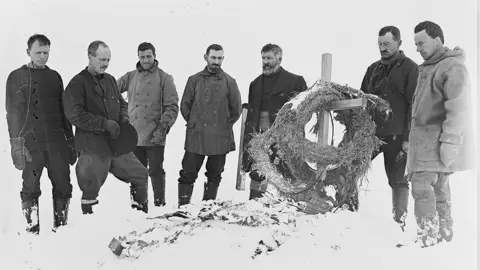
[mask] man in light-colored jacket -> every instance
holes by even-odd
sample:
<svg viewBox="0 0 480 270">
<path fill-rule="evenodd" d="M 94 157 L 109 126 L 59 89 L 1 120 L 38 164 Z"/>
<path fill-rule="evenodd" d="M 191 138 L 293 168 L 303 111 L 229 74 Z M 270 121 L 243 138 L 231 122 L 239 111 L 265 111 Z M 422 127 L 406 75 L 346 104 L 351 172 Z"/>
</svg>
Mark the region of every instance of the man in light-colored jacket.
<svg viewBox="0 0 480 270">
<path fill-rule="evenodd" d="M 472 168 L 473 164 L 471 129 L 469 102 L 469 81 L 465 61 L 464 51 L 457 47 L 452 50 L 444 45 L 444 38 L 442 30 L 437 24 L 429 21 L 418 23 L 414 30 L 417 49 L 425 61 L 419 67 L 419 75 L 412 108 L 412 116 L 407 161 L 408 171 L 412 186 L 412 194 L 415 201 L 415 215 L 418 227 L 416 243 L 423 247 L 432 246 L 442 241 L 450 242 L 453 236 L 451 210 L 451 198 L 449 182 L 449 175 L 455 172 Z"/>
<path fill-rule="evenodd" d="M 136 69 L 127 73 L 117 81 L 120 92 L 128 91 L 128 110 L 130 121 L 135 128 L 138 134 L 138 143 L 134 153 L 141 163 L 148 168 L 154 195 L 154 206 L 165 206 L 165 171 L 163 167 L 165 145 L 166 143 L 166 136 L 177 119 L 179 108 L 178 103 L 179 99 L 174 82 L 173 77 L 158 67 L 158 61 L 156 60 L 155 47 L 150 43 L 143 42 L 138 47 L 138 55 L 139 61 L 136 65 Z"/>
</svg>

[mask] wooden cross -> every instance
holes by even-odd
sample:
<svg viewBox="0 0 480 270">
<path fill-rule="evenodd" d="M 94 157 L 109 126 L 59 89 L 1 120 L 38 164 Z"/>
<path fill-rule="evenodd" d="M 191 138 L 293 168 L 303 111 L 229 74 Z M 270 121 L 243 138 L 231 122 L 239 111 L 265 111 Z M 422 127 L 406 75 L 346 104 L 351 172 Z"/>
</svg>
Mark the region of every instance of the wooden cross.
<svg viewBox="0 0 480 270">
<path fill-rule="evenodd" d="M 318 143 L 321 146 L 328 146 L 329 122 L 329 111 L 334 111 L 339 110 L 350 109 L 360 107 L 365 108 L 367 104 L 367 100 L 363 98 L 357 98 L 353 99 L 333 102 L 331 106 L 326 110 L 322 111 L 317 115 L 319 122 L 319 129 L 317 134 L 318 138 Z M 324 53 L 322 56 L 322 60 L 321 79 L 325 81 L 331 81 L 332 65 L 332 54 L 328 53 Z M 317 165 L 317 177 L 327 168 L 318 164 Z"/>
</svg>

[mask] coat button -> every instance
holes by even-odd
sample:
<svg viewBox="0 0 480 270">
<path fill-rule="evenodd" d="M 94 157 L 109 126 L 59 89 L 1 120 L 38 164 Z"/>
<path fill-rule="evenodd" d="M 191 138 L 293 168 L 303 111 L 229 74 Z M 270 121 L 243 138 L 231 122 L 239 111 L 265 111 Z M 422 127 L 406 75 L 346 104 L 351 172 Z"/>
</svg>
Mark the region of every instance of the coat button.
<svg viewBox="0 0 480 270">
<path fill-rule="evenodd" d="M 204 124 L 204 126 L 207 126 L 207 124 Z"/>
<path fill-rule="evenodd" d="M 140 105 L 136 104 L 135 107 L 138 107 Z"/>
</svg>

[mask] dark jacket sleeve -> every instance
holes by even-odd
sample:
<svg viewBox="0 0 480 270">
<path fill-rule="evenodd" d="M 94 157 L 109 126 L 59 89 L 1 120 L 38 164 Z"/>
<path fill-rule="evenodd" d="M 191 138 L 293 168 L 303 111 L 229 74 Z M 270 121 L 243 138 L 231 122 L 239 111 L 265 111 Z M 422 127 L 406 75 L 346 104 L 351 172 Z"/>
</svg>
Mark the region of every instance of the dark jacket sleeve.
<svg viewBox="0 0 480 270">
<path fill-rule="evenodd" d="M 371 67 L 372 66 L 368 67 L 363 78 L 360 88 L 361 91 L 365 93 L 368 93 L 368 87 L 370 79 L 370 73 Z"/>
<path fill-rule="evenodd" d="M 62 123 L 65 134 L 67 137 L 67 139 L 70 139 L 74 137 L 74 135 L 72 125 L 68 119 L 66 118 L 65 113 L 63 101 L 63 98 L 64 86 L 62 78 L 58 72 L 54 71 L 60 82 L 61 86 L 62 94 L 60 97 L 60 101 L 59 103 L 61 108 L 62 116 Z"/>
<path fill-rule="evenodd" d="M 299 76 L 299 77 L 296 82 L 295 89 L 295 93 L 299 93 L 305 91 L 307 89 L 307 85 L 305 80 L 303 76 Z"/>
<path fill-rule="evenodd" d="M 180 110 L 182 115 L 186 122 L 188 122 L 190 115 L 190 114 L 195 97 L 195 93 L 194 92 L 195 86 L 194 84 L 195 80 L 195 76 L 191 76 L 187 81 L 187 83 L 185 89 L 183 93 L 182 98 L 180 105 Z"/>
<path fill-rule="evenodd" d="M 86 131 L 95 132 L 103 132 L 103 122 L 105 118 L 101 116 L 95 115 L 87 111 L 85 107 L 85 83 L 78 78 L 73 78 L 68 85 L 65 90 L 63 94 L 63 104 L 66 116 L 69 121 L 78 128 Z"/>
<path fill-rule="evenodd" d="M 415 91 L 417 83 L 418 75 L 418 71 L 417 66 L 412 60 L 412 66 L 408 72 L 406 78 L 405 97 L 405 101 L 407 105 L 407 113 L 405 119 L 405 127 L 403 135 L 403 140 L 408 142 L 409 138 L 410 128 L 411 123 L 413 98 Z"/>
<path fill-rule="evenodd" d="M 179 102 L 178 92 L 177 92 L 173 77 L 169 74 L 165 74 L 162 87 L 163 93 L 163 105 L 162 122 L 167 124 L 167 128 L 171 128 L 174 124 L 178 116 L 179 108 L 178 102 Z"/>
<path fill-rule="evenodd" d="M 28 84 L 20 86 L 17 81 L 15 73 L 10 73 L 7 79 L 6 86 L 6 115 L 9 135 L 11 139 L 12 138 L 20 137 L 23 134 L 20 134 L 22 128 L 26 120 L 26 112 L 28 104 L 27 105 Z"/>
<path fill-rule="evenodd" d="M 229 106 L 228 104 L 230 115 L 230 119 L 227 120 L 227 122 L 232 124 L 233 125 L 240 117 L 242 113 L 242 107 L 241 94 L 235 79 L 231 78 L 230 78 L 227 83 L 228 83 L 228 98 Z"/>
</svg>

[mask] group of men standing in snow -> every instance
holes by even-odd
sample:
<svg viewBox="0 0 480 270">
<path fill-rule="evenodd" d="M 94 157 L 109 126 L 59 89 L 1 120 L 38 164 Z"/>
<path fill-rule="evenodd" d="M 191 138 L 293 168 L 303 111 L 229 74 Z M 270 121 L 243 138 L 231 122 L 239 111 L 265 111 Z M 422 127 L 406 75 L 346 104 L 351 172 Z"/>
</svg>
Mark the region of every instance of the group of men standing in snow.
<svg viewBox="0 0 480 270">
<path fill-rule="evenodd" d="M 32 61 L 10 73 L 6 87 L 6 106 L 12 158 L 16 168 L 23 171 L 22 208 L 30 232 L 39 234 L 38 199 L 41 193 L 39 181 L 45 166 L 53 187 L 54 229 L 66 224 L 72 189 L 69 166 L 76 164 L 77 181 L 82 192 L 81 205 L 84 214 L 92 214 L 100 190 L 109 172 L 119 179 L 130 184 L 132 207 L 148 213 L 148 175 L 151 179 L 155 206 L 164 206 L 166 180 L 163 166 L 166 137 L 177 118 L 179 109 L 186 122 L 185 150 L 178 181 L 178 205 L 189 204 L 198 174 L 207 156 L 203 200 L 215 200 L 222 177 L 227 154 L 235 149 L 233 126 L 242 115 L 242 100 L 236 81 L 221 68 L 224 57 L 223 47 L 216 44 L 210 45 L 205 53 L 206 68 L 189 77 L 180 102 L 172 76 L 159 68 L 154 45 L 144 42 L 138 46 L 138 61 L 135 69 L 116 79 L 106 72 L 111 56 L 109 46 L 103 41 L 93 41 L 88 48 L 89 65 L 73 78 L 65 89 L 60 74 L 46 66 L 51 42 L 45 35 L 35 35 L 29 38 L 27 52 Z M 393 112 L 389 120 L 373 114 L 377 126 L 376 135 L 385 143 L 371 158 L 383 153 L 388 181 L 392 189 L 392 204 L 395 221 L 404 227 L 407 211 L 410 181 L 415 202 L 415 214 L 418 225 L 418 243 L 423 246 L 430 246 L 440 241 L 452 239 L 451 199 L 448 178 L 451 173 L 470 168 L 469 157 L 469 83 L 464 61 L 464 53 L 459 47 L 452 50 L 444 46 L 444 37 L 441 28 L 433 22 L 425 21 L 414 28 L 416 48 L 426 62 L 418 66 L 399 49 L 402 42 L 399 30 L 392 25 L 379 30 L 378 44 L 382 58 L 368 67 L 360 88 L 364 92 L 377 95 L 389 102 Z M 282 66 L 282 49 L 276 44 L 266 44 L 261 51 L 263 73 L 250 83 L 244 137 L 245 148 L 255 132 L 263 132 L 269 128 L 281 107 L 296 94 L 308 89 L 304 77 L 287 72 Z M 123 124 L 132 124 L 138 135 L 137 145 L 133 152 L 117 155 L 111 149 L 109 141 L 118 137 Z M 250 199 L 261 198 L 266 190 L 266 179 L 252 168 L 252 161 L 246 149 L 238 149 L 244 152 L 242 171 L 251 175 Z M 280 162 L 279 169 L 288 174 L 288 168 Z M 121 96 L 125 91 L 128 95 L 128 104 Z M 408 178 L 404 173 L 408 166 Z M 76 127 L 75 136 L 71 125 Z"/>
</svg>

